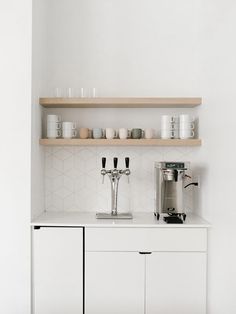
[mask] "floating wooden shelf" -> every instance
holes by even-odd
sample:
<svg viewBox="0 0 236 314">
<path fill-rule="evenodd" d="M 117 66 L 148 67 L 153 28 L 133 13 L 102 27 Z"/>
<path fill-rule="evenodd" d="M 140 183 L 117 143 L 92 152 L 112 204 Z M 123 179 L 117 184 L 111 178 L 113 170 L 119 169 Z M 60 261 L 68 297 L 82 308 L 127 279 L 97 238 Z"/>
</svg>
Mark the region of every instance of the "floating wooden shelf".
<svg viewBox="0 0 236 314">
<path fill-rule="evenodd" d="M 201 146 L 201 139 L 164 139 L 125 139 L 127 140 L 113 139 L 110 140 L 106 139 L 40 139 L 39 142 L 41 145 L 50 146 Z"/>
<path fill-rule="evenodd" d="M 190 108 L 195 107 L 201 104 L 203 99 L 199 98 L 130 98 L 119 97 L 115 98 L 39 98 L 39 104 L 46 108 Z"/>
</svg>

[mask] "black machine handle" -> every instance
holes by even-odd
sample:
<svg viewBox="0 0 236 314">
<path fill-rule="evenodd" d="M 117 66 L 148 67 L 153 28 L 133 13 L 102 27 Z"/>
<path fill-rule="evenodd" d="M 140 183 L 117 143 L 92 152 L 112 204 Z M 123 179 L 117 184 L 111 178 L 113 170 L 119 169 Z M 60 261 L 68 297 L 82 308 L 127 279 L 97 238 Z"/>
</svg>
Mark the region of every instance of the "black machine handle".
<svg viewBox="0 0 236 314">
<path fill-rule="evenodd" d="M 125 165 L 127 169 L 129 168 L 129 164 L 130 160 L 129 157 L 125 157 Z"/>
<path fill-rule="evenodd" d="M 174 179 L 176 183 L 178 180 L 178 170 L 174 169 Z"/>
<path fill-rule="evenodd" d="M 142 255 L 148 254 L 152 254 L 152 252 L 145 252 L 142 251 L 138 253 Z"/>
<path fill-rule="evenodd" d="M 113 158 L 114 168 L 115 169 L 116 169 L 118 164 L 118 159 L 119 158 L 115 157 Z"/>
<path fill-rule="evenodd" d="M 198 186 L 198 182 L 192 182 L 183 187 L 186 188 L 192 185 L 197 186 Z"/>
<path fill-rule="evenodd" d="M 102 157 L 102 168 L 105 169 L 106 165 L 106 158 L 104 157 Z"/>
</svg>

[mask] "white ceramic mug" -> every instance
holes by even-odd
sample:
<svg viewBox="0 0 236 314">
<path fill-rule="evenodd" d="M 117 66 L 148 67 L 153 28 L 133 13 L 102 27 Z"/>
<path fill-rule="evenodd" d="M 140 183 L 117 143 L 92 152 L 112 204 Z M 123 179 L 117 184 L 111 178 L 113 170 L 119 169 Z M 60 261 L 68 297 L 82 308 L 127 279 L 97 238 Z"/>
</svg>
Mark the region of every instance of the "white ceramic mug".
<svg viewBox="0 0 236 314">
<path fill-rule="evenodd" d="M 173 130 L 174 134 L 173 138 L 175 139 L 179 139 L 179 129 L 175 129 Z"/>
<path fill-rule="evenodd" d="M 179 131 L 179 135 L 180 139 L 184 139 L 193 138 L 194 136 L 194 131 L 191 129 L 180 129 Z"/>
<path fill-rule="evenodd" d="M 48 129 L 47 132 L 47 138 L 56 138 L 61 136 L 61 130 L 53 129 Z"/>
<path fill-rule="evenodd" d="M 194 127 L 194 123 L 192 122 L 180 122 L 179 127 L 181 129 L 192 129 L 193 131 Z"/>
<path fill-rule="evenodd" d="M 62 132 L 62 137 L 65 138 L 71 138 L 76 137 L 77 133 L 77 131 L 73 129 L 69 129 L 69 128 L 67 129 L 63 129 Z"/>
<path fill-rule="evenodd" d="M 106 138 L 108 139 L 112 139 L 117 136 L 117 133 L 115 129 L 111 128 L 106 128 Z"/>
<path fill-rule="evenodd" d="M 161 120 L 163 123 L 178 123 L 179 119 L 177 116 L 167 115 L 162 115 Z"/>
<path fill-rule="evenodd" d="M 172 130 L 176 128 L 178 125 L 179 121 L 178 117 L 173 116 L 169 115 L 163 115 L 161 118 L 161 128 L 164 129 L 172 129 Z"/>
<path fill-rule="evenodd" d="M 58 130 L 61 129 L 61 123 L 59 122 L 52 122 L 48 121 L 47 124 L 47 130 L 50 129 L 54 129 Z"/>
<path fill-rule="evenodd" d="M 154 132 L 152 128 L 146 128 L 144 131 L 144 135 L 145 139 L 152 139 L 153 137 Z"/>
<path fill-rule="evenodd" d="M 61 121 L 61 117 L 58 115 L 47 115 L 47 122 L 60 122 Z"/>
<path fill-rule="evenodd" d="M 175 134 L 176 130 L 165 129 L 161 129 L 161 138 L 164 139 L 170 139 L 175 137 Z"/>
<path fill-rule="evenodd" d="M 74 122 L 63 122 L 62 125 L 62 129 L 68 129 L 75 130 L 76 128 L 76 123 Z"/>
<path fill-rule="evenodd" d="M 130 137 L 130 130 L 129 130 L 126 128 L 120 128 L 119 131 L 119 138 L 122 139 L 128 139 L 126 138 Z"/>
<path fill-rule="evenodd" d="M 182 114 L 179 116 L 179 120 L 180 124 L 183 123 L 190 123 L 194 122 L 194 117 L 193 117 L 188 114 Z"/>
</svg>

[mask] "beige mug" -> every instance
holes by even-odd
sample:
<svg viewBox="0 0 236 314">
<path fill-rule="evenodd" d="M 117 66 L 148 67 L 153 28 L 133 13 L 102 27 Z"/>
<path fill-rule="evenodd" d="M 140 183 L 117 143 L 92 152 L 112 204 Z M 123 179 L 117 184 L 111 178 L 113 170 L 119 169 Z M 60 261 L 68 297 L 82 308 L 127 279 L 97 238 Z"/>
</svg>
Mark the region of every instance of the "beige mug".
<svg viewBox="0 0 236 314">
<path fill-rule="evenodd" d="M 89 138 L 89 129 L 87 128 L 80 128 L 79 133 L 79 135 L 81 139 L 85 139 Z"/>
<path fill-rule="evenodd" d="M 152 139 L 154 134 L 154 130 L 151 128 L 146 128 L 144 131 L 144 135 L 145 139 Z"/>
<path fill-rule="evenodd" d="M 125 128 L 120 128 L 118 132 L 119 132 L 119 138 L 122 139 L 126 139 L 130 137 L 131 135 L 131 131 L 129 129 Z"/>
<path fill-rule="evenodd" d="M 105 133 L 106 139 L 111 139 L 116 138 L 117 134 L 117 131 L 115 129 L 111 128 L 106 128 Z"/>
</svg>

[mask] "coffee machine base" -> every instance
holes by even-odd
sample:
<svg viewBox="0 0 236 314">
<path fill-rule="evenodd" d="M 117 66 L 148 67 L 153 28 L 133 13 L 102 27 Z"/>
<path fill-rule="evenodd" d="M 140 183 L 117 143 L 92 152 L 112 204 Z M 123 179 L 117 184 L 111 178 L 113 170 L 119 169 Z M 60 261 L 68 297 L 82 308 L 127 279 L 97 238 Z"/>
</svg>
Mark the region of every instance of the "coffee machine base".
<svg viewBox="0 0 236 314">
<path fill-rule="evenodd" d="M 167 216 L 162 219 L 167 223 L 171 223 L 176 224 L 176 223 L 179 224 L 183 224 L 183 220 L 179 217 L 176 215 L 177 216 L 173 215 L 175 216 Z"/>
<path fill-rule="evenodd" d="M 182 224 L 185 220 L 186 218 L 186 214 L 184 213 L 180 214 L 176 214 L 172 213 L 172 214 L 167 215 L 169 216 L 164 216 L 163 219 L 166 223 L 178 223 Z M 160 214 L 158 213 L 154 213 L 154 214 L 156 217 L 158 221 L 160 217 Z"/>
</svg>

